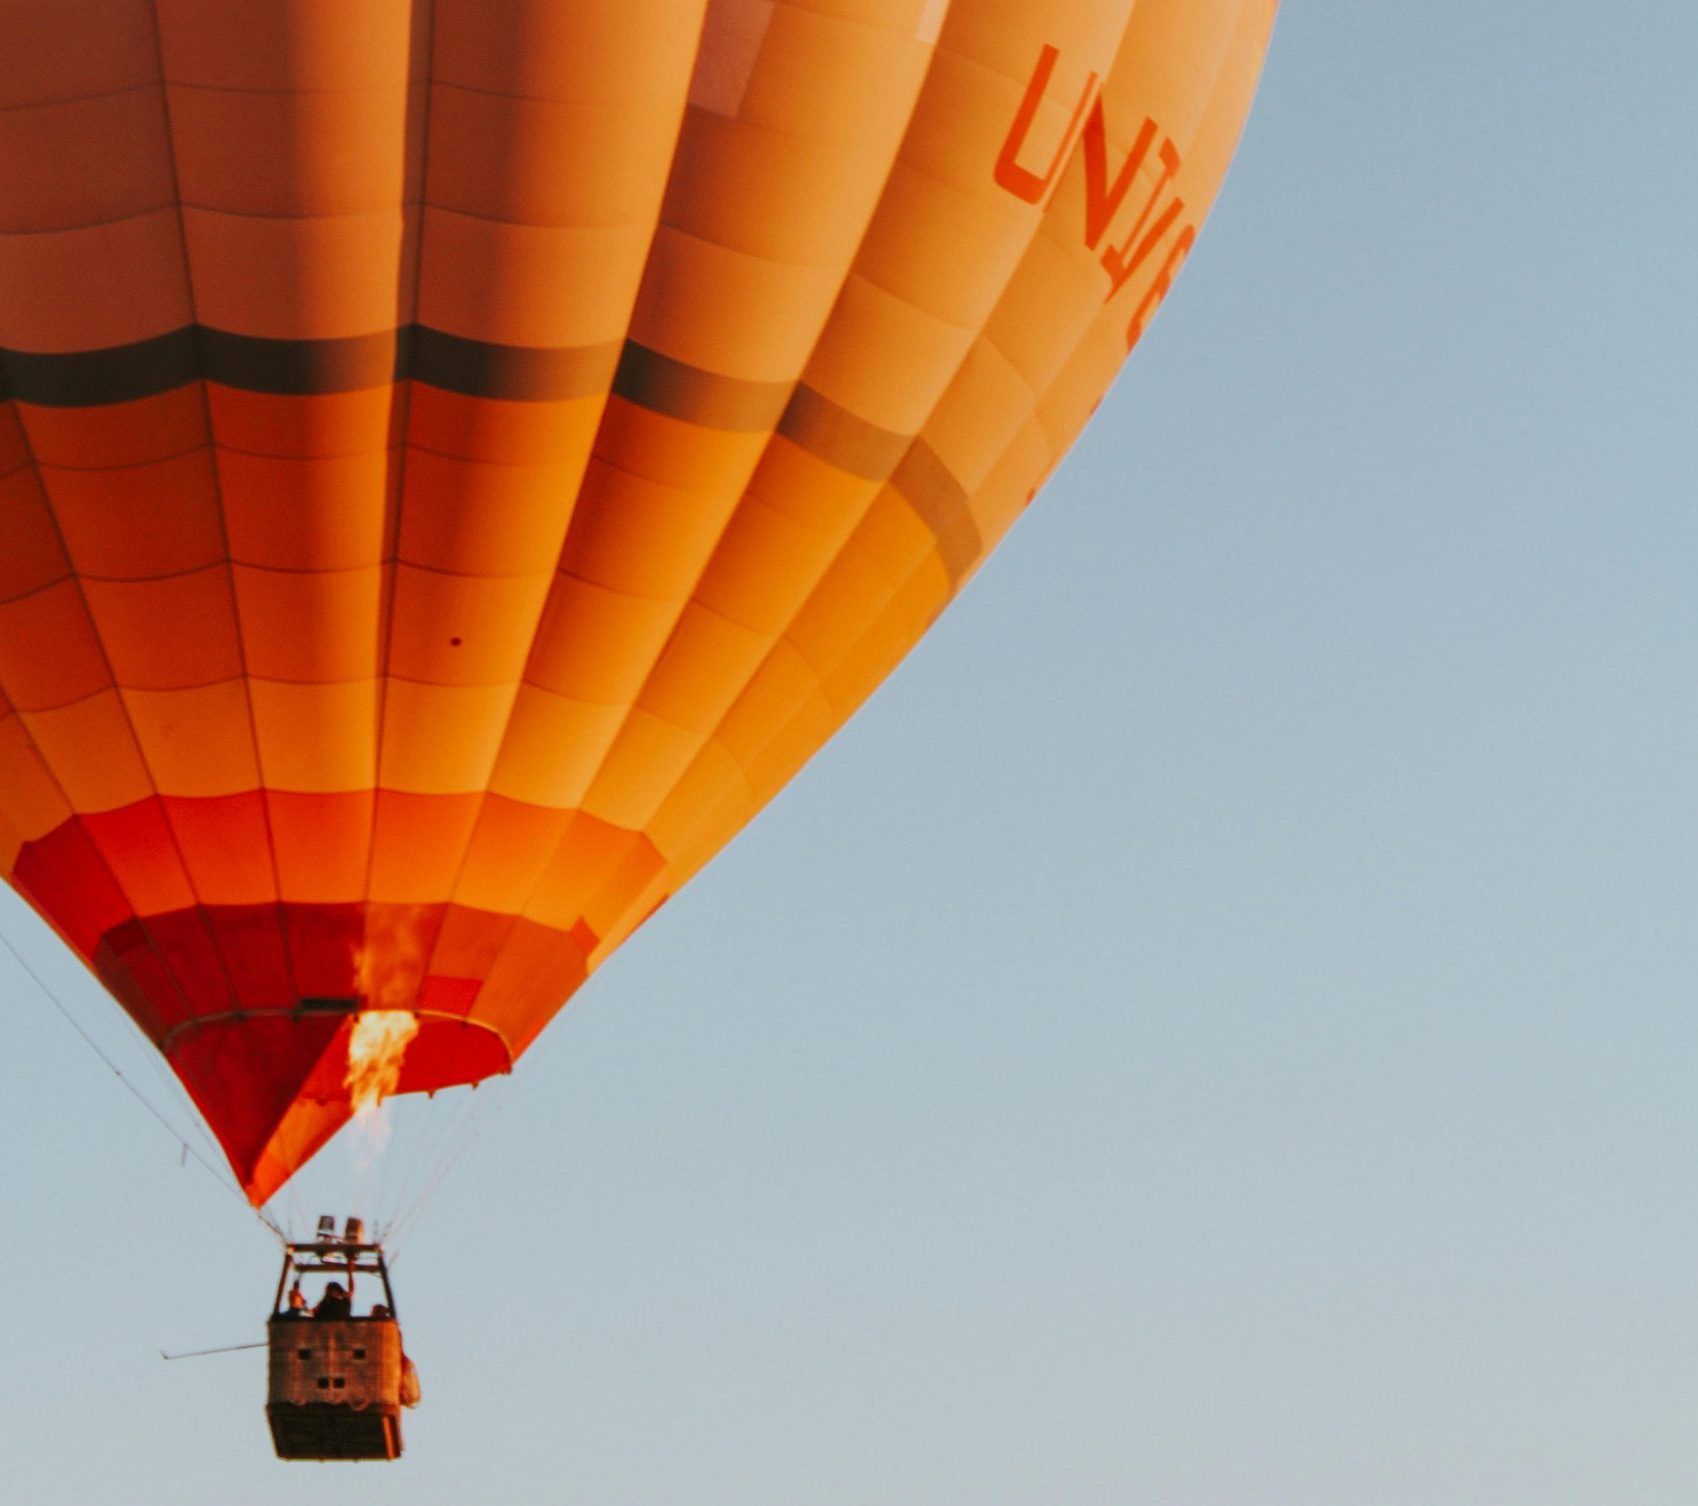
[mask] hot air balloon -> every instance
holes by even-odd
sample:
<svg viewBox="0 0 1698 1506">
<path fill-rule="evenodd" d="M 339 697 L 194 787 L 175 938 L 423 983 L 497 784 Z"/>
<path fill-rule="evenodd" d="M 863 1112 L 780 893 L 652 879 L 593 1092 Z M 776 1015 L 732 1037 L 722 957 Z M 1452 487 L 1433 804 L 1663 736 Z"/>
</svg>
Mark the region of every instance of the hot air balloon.
<svg viewBox="0 0 1698 1506">
<path fill-rule="evenodd" d="M 255 1204 L 274 1193 L 364 1101 L 506 1073 L 591 972 L 759 811 L 910 650 L 1024 508 L 1075 437 L 1167 292 L 1228 165 L 1265 51 L 1275 0 L 382 0 L 6 0 L 0 28 L 0 865 L 170 1062 Z"/>
</svg>

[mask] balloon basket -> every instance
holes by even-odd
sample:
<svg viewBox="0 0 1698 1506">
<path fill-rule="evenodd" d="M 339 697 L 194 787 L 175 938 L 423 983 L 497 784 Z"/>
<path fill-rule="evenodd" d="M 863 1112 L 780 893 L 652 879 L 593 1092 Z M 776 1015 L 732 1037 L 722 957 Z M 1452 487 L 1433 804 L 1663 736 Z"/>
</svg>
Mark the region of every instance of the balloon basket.
<svg viewBox="0 0 1698 1506">
<path fill-rule="evenodd" d="M 358 1241 L 358 1224 L 349 1221 L 354 1238 L 334 1238 L 288 1244 L 267 1333 L 269 1352 L 267 1415 L 277 1456 L 283 1459 L 337 1460 L 396 1459 L 402 1454 L 400 1409 L 416 1400 L 416 1385 L 404 1350 L 382 1246 Z M 383 1298 L 366 1315 L 355 1315 L 359 1276 L 380 1286 Z M 316 1309 L 309 1309 L 301 1292 L 302 1277 L 332 1277 Z"/>
</svg>

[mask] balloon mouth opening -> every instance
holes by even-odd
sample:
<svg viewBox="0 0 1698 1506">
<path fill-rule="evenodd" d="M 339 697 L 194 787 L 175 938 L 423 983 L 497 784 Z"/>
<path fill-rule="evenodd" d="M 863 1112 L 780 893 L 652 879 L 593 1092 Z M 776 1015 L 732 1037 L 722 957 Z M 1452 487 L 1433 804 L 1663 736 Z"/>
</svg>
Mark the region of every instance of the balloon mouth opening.
<svg viewBox="0 0 1698 1506">
<path fill-rule="evenodd" d="M 511 1071 L 514 1053 L 506 1038 L 489 1023 L 428 1010 L 365 1009 L 360 998 L 298 1000 L 294 1007 L 201 1020 L 171 1044 L 169 1058 L 222 1145 L 250 1203 L 266 1202 L 345 1124 L 361 1126 L 361 1143 L 383 1139 L 383 1103 L 402 1094 L 435 1092 Z"/>
</svg>

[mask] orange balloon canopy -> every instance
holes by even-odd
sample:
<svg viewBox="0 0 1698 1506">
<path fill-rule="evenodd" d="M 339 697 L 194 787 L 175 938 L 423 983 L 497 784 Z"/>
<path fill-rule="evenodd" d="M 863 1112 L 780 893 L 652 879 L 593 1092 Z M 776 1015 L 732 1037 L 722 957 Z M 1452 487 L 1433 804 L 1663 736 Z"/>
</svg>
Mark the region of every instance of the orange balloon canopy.
<svg viewBox="0 0 1698 1506">
<path fill-rule="evenodd" d="M 1075 436 L 1168 289 L 1226 168 L 1257 78 L 1275 0 L 446 0 L 7 0 L 0 33 L 0 865 L 169 1058 L 256 1203 L 273 1193 L 349 1115 L 348 1040 L 363 1010 L 415 1016 L 397 1088 L 427 1091 L 507 1070 L 590 972 L 762 807 L 907 653 L 1024 507 Z"/>
</svg>

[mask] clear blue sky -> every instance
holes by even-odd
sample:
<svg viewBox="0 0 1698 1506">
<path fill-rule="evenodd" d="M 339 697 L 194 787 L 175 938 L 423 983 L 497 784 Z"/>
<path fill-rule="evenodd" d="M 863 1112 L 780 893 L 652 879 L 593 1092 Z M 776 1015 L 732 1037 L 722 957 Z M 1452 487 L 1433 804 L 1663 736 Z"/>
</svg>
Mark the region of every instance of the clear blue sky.
<svg viewBox="0 0 1698 1506">
<path fill-rule="evenodd" d="M 270 1458 L 257 1353 L 163 1365 L 155 1351 L 256 1339 L 276 1267 L 268 1237 L 164 1136 L 6 961 L 7 1050 L 0 1059 L 8 1361 L 0 1370 L 0 1492 L 24 1506 L 514 1502 L 707 1506 L 1688 1506 L 1698 1495 L 1698 842 L 1696 91 L 1698 17 L 1689 5 L 1287 3 L 1240 158 L 1184 278 L 1072 461 L 920 651 L 765 816 L 610 965 L 526 1061 L 403 1252 L 400 1299 L 427 1392 L 399 1466 L 283 1466 Z M 4 928 L 111 1042 L 125 1029 L 10 903 Z"/>
</svg>

